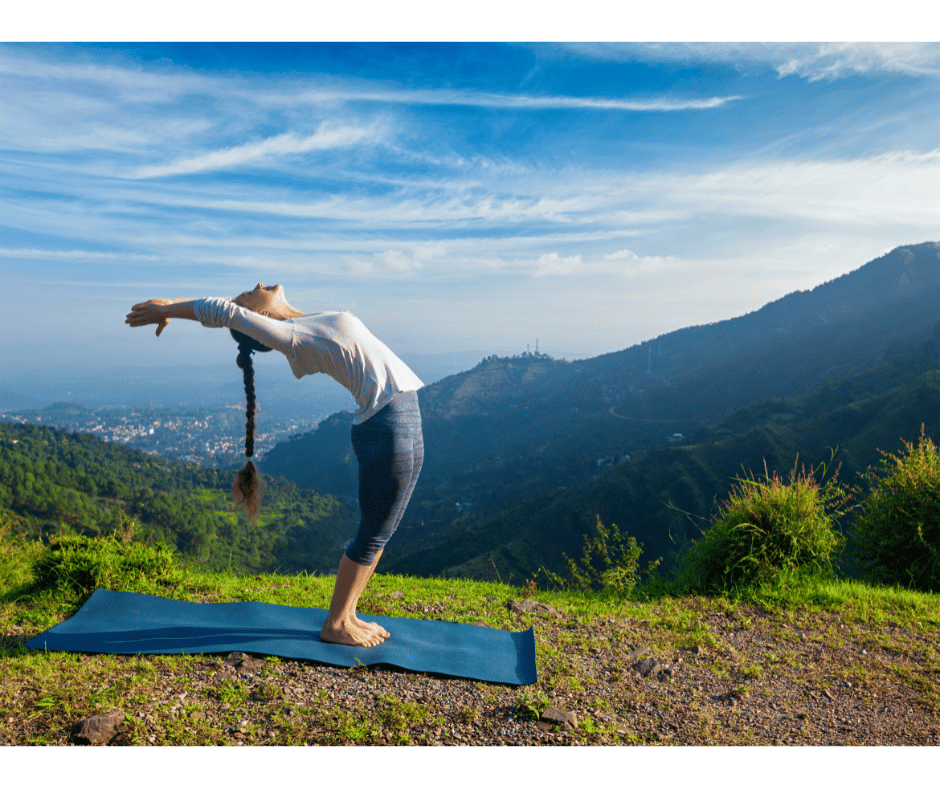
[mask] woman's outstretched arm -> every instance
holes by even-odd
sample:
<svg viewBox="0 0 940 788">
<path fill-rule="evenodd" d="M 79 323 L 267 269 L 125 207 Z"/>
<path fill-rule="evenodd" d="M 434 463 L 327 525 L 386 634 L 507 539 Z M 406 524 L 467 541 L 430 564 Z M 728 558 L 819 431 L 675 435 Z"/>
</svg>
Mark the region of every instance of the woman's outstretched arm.
<svg viewBox="0 0 940 788">
<path fill-rule="evenodd" d="M 211 298 L 207 299 L 154 299 L 134 305 L 124 321 L 132 327 L 136 327 L 157 324 L 156 337 L 160 335 L 171 319 L 176 317 L 198 321 L 208 327 L 229 327 L 248 335 L 265 345 L 290 356 L 292 352 L 293 330 L 288 321 L 263 316 L 238 306 L 230 299 Z"/>
<path fill-rule="evenodd" d="M 157 324 L 156 336 L 159 336 L 168 324 L 171 318 L 181 318 L 193 320 L 197 320 L 193 307 L 195 299 L 152 299 L 145 302 L 135 304 L 126 318 L 125 323 L 133 327 Z"/>
</svg>

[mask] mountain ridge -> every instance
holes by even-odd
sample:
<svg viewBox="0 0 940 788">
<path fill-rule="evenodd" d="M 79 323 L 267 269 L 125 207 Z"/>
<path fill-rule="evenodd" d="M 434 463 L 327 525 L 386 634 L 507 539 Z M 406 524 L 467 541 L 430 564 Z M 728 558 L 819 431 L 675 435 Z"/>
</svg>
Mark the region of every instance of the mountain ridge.
<svg viewBox="0 0 940 788">
<path fill-rule="evenodd" d="M 631 456 L 633 463 L 668 443 L 677 432 L 685 442 L 697 431 L 720 424 L 748 406 L 781 398 L 819 395 L 818 407 L 826 410 L 850 405 L 854 395 L 838 389 L 843 381 L 889 364 L 892 355 L 934 340 L 940 301 L 940 244 L 933 242 L 899 248 L 810 291 L 797 291 L 745 315 L 711 324 L 685 328 L 610 354 L 569 362 L 529 353 L 510 358 L 486 357 L 472 369 L 445 378 L 419 391 L 425 432 L 425 464 L 410 505 L 386 560 L 400 571 L 410 571 L 406 557 L 468 517 L 485 519 L 551 497 L 557 489 L 590 485 L 600 464 Z M 356 465 L 348 435 L 351 414 L 338 412 L 322 423 L 318 429 L 273 448 L 262 461 L 262 470 L 337 495 L 356 496 Z M 593 518 L 581 517 L 573 533 L 583 531 Z M 460 563 L 452 560 L 435 566 L 439 572 Z"/>
<path fill-rule="evenodd" d="M 544 456 L 570 456 L 585 433 L 592 433 L 599 453 L 638 453 L 662 442 L 674 432 L 688 433 L 704 424 L 714 424 L 750 402 L 799 393 L 863 369 L 893 342 L 929 336 L 940 299 L 940 244 L 932 242 L 898 249 L 811 291 L 798 291 L 749 314 L 712 324 L 681 329 L 611 354 L 570 362 L 529 354 L 508 358 L 487 357 L 473 368 L 424 387 L 419 393 L 425 426 L 426 459 L 418 487 L 426 487 L 469 466 L 511 453 L 512 444 L 541 441 Z M 350 417 L 335 413 L 320 426 L 328 435 L 305 434 L 268 452 L 261 466 L 264 472 L 318 485 L 335 494 L 355 496 L 354 459 L 342 426 Z M 648 363 L 655 345 L 654 364 Z M 883 293 L 895 293 L 885 302 Z"/>
</svg>

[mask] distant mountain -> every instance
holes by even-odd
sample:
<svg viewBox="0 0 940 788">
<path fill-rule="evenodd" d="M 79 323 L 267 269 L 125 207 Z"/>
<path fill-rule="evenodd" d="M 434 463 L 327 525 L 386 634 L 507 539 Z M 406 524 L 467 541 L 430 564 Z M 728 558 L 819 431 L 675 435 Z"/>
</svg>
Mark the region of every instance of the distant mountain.
<svg viewBox="0 0 940 788">
<path fill-rule="evenodd" d="M 41 402 L 33 397 L 25 396 L 15 391 L 5 388 L 0 388 L 0 411 L 12 411 L 35 407 Z"/>
<path fill-rule="evenodd" d="M 407 556 L 469 514 L 484 519 L 526 502 L 551 498 L 562 487 L 573 488 L 592 483 L 600 469 L 629 455 L 632 462 L 666 444 L 676 432 L 685 437 L 720 424 L 751 404 L 817 393 L 819 408 L 844 407 L 862 395 L 837 388 L 848 377 L 878 373 L 895 356 L 931 340 L 940 311 L 940 243 L 927 243 L 899 248 L 811 291 L 798 291 L 744 316 L 708 325 L 681 329 L 617 352 L 570 363 L 531 353 L 511 358 L 488 357 L 472 369 L 444 379 L 420 391 L 426 446 L 426 462 L 403 524 L 386 557 L 391 564 L 404 567 Z M 269 450 L 261 469 L 339 496 L 356 495 L 355 461 L 349 441 L 350 413 L 332 415 L 317 430 Z M 544 532 L 547 549 L 555 552 L 554 537 Z"/>
<path fill-rule="evenodd" d="M 829 477 L 840 467 L 840 480 L 864 487 L 859 474 L 882 459 L 879 449 L 894 453 L 903 450 L 902 440 L 916 444 L 922 424 L 928 437 L 940 444 L 940 326 L 938 322 L 931 340 L 897 349 L 874 369 L 797 398 L 777 399 L 745 407 L 717 426 L 700 428 L 683 443 L 660 445 L 637 460 L 600 469 L 595 477 L 575 485 L 545 491 L 502 511 L 481 517 L 469 509 L 443 530 L 430 533 L 409 523 L 387 550 L 386 571 L 426 576 L 453 575 L 520 584 L 544 566 L 556 572 L 563 569 L 562 553 L 580 558 L 584 533 L 590 533 L 597 514 L 607 524 L 613 522 L 643 543 L 645 561 L 663 557 L 668 572 L 683 545 L 701 535 L 718 501 L 726 499 L 736 477 L 774 472 L 786 478 L 798 459 L 801 466 L 818 469 L 817 478 Z"/>
</svg>

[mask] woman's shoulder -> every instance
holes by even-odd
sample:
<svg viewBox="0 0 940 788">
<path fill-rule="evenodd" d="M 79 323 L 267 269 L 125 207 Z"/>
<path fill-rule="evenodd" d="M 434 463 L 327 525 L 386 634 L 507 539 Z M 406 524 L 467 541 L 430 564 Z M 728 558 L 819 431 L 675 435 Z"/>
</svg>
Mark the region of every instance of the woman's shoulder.
<svg viewBox="0 0 940 788">
<path fill-rule="evenodd" d="M 366 329 L 364 325 L 352 312 L 344 311 L 328 311 L 308 314 L 297 318 L 293 318 L 292 322 L 300 326 L 304 326 L 314 330 L 339 331 L 345 333 Z"/>
<path fill-rule="evenodd" d="M 310 313 L 294 318 L 289 318 L 293 322 L 327 322 L 352 319 L 361 322 L 352 313 L 347 310 L 333 310 L 320 312 Z"/>
</svg>

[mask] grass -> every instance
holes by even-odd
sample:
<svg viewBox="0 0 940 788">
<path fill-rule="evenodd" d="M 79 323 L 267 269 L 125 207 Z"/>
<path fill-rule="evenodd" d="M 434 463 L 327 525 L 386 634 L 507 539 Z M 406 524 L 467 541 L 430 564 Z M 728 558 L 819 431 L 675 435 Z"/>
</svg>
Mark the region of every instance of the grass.
<svg viewBox="0 0 940 788">
<path fill-rule="evenodd" d="M 835 526 L 847 510 L 852 493 L 837 484 L 838 471 L 823 485 L 804 468 L 799 474 L 795 465 L 786 484 L 776 472 L 768 475 L 765 463 L 764 479 L 757 479 L 751 474 L 736 479 L 729 497 L 714 514 L 712 524 L 699 539 L 688 545 L 679 561 L 679 584 L 688 591 L 711 593 L 727 593 L 774 580 L 782 573 L 811 568 L 830 570 L 844 546 L 845 539 Z"/>
<path fill-rule="evenodd" d="M 318 608 L 327 607 L 335 578 L 327 576 L 234 575 L 187 566 L 151 545 L 146 553 L 120 535 L 52 550 L 14 536 L 15 522 L 0 530 L 0 667 L 0 720 L 14 720 L 20 743 L 61 744 L 74 721 L 118 707 L 142 709 L 124 725 L 126 744 L 214 745 L 241 742 L 257 744 L 425 744 L 457 722 L 473 726 L 490 724 L 500 691 L 485 684 L 477 687 L 479 702 L 462 707 L 451 722 L 435 701 L 368 693 L 371 672 L 361 667 L 342 672 L 345 685 L 361 686 L 370 703 L 366 708 L 329 704 L 325 691 L 296 696 L 282 686 L 285 669 L 304 676 L 310 665 L 270 657 L 251 682 L 222 674 L 221 658 L 198 655 L 121 657 L 32 651 L 22 647 L 23 639 L 72 615 L 97 586 L 202 601 L 248 600 Z M 923 641 L 940 642 L 940 607 L 936 595 L 838 578 L 820 569 L 803 567 L 724 595 L 673 594 L 638 588 L 628 597 L 619 589 L 607 591 L 529 589 L 538 598 L 563 614 L 558 622 L 537 622 L 539 683 L 513 690 L 507 712 L 519 721 L 535 721 L 548 705 L 560 705 L 567 696 L 591 697 L 595 713 L 643 718 L 645 702 L 675 713 L 657 694 L 629 690 L 638 710 L 628 712 L 615 688 L 627 686 L 616 676 L 607 684 L 585 667 L 599 660 L 627 669 L 626 655 L 642 642 L 656 658 L 684 655 L 727 685 L 725 691 L 743 703 L 761 697 L 767 677 L 779 671 L 802 672 L 789 643 L 798 642 L 793 629 L 802 627 L 809 641 L 834 649 L 860 645 L 919 660 L 891 666 L 889 679 L 916 692 L 922 709 L 940 710 L 937 648 L 923 648 Z M 429 579 L 378 574 L 359 603 L 362 612 L 406 618 L 440 618 L 518 631 L 529 624 L 508 612 L 506 602 L 520 597 L 517 587 L 459 579 Z M 568 736 L 583 741 L 660 742 L 652 730 L 586 716 Z M 728 743 L 729 733 L 707 708 L 708 698 L 690 694 L 687 702 L 701 718 L 698 729 L 707 742 Z M 769 625 L 777 641 L 763 657 L 740 657 L 731 639 Z M 861 664 L 832 672 L 830 679 L 864 687 L 888 680 Z M 410 686 L 421 687 L 422 676 L 412 676 Z M 750 741 L 752 734 L 741 733 L 735 743 Z"/>
<path fill-rule="evenodd" d="M 884 456 L 880 470 L 869 469 L 867 475 L 872 491 L 862 506 L 863 512 L 857 523 L 854 550 L 868 576 L 880 582 L 905 584 L 920 590 L 940 592 L 940 450 L 926 435 L 923 423 L 918 447 L 904 441 L 906 454 L 892 455 L 882 452 Z"/>
</svg>

